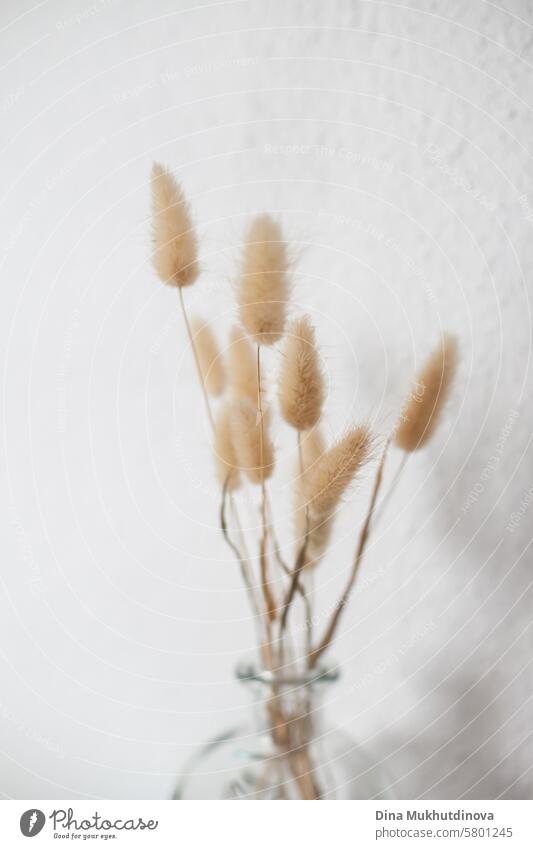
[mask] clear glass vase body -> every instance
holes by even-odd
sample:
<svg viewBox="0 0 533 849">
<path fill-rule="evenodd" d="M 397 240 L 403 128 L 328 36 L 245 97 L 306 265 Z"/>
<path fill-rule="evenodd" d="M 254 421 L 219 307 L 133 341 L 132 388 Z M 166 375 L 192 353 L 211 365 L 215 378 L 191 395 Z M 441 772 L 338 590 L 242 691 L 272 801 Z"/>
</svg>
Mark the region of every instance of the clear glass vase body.
<svg viewBox="0 0 533 849">
<path fill-rule="evenodd" d="M 270 673 L 260 672 L 249 665 L 242 665 L 236 675 L 251 690 L 252 704 L 249 721 L 223 733 L 206 746 L 186 765 L 177 786 L 174 799 L 313 800 L 388 798 L 384 774 L 378 772 L 371 758 L 344 732 L 327 726 L 322 720 L 321 704 L 324 691 L 337 679 L 337 672 L 321 669 L 300 678 L 277 678 Z"/>
</svg>

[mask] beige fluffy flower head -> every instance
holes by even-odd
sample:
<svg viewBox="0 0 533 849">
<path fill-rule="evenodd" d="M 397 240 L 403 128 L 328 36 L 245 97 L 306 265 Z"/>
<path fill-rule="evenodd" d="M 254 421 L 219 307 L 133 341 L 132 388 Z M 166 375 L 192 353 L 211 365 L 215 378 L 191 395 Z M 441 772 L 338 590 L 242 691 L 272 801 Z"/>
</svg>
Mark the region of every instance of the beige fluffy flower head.
<svg viewBox="0 0 533 849">
<path fill-rule="evenodd" d="M 279 340 L 284 331 L 288 293 L 288 262 L 287 249 L 283 240 L 280 225 L 266 214 L 255 217 L 251 223 L 246 238 L 237 296 L 240 321 L 248 334 L 256 344 L 270 345 Z"/>
<path fill-rule="evenodd" d="M 456 337 L 450 334 L 444 334 L 438 347 L 433 351 L 417 376 L 408 399 L 403 408 L 394 438 L 395 444 L 404 451 L 411 452 L 421 448 L 428 442 L 438 426 L 444 406 L 450 392 L 457 367 L 458 353 Z"/>
<path fill-rule="evenodd" d="M 354 428 L 327 450 L 324 450 L 322 435 L 316 428 L 311 431 L 312 439 L 308 442 L 306 453 L 302 452 L 304 463 L 303 473 L 297 480 L 294 518 L 297 546 L 301 546 L 307 533 L 306 556 L 305 568 L 316 565 L 324 554 L 330 540 L 337 507 L 362 466 L 369 460 L 372 441 L 370 433 L 366 426 L 359 426 Z"/>
<path fill-rule="evenodd" d="M 255 405 L 245 398 L 233 402 L 231 409 L 231 432 L 239 467 L 252 483 L 261 483 L 270 477 L 273 471 L 273 449 L 269 434 L 268 416 L 263 415 L 261 428 L 261 418 Z"/>
<path fill-rule="evenodd" d="M 233 395 L 237 398 L 247 398 L 257 405 L 258 392 L 257 369 L 256 358 L 251 344 L 240 327 L 236 326 L 231 329 L 227 355 L 228 363 L 228 378 Z"/>
<path fill-rule="evenodd" d="M 179 184 L 170 173 L 160 163 L 153 163 L 151 182 L 152 196 L 152 213 L 153 265 L 163 283 L 181 288 L 194 283 L 199 273 L 197 254 L 197 240 L 187 201 Z"/>
<path fill-rule="evenodd" d="M 326 451 L 325 439 L 322 431 L 319 426 L 315 426 L 302 435 L 301 440 L 301 450 L 303 466 L 303 476 L 310 471 Z"/>
<path fill-rule="evenodd" d="M 305 473 L 304 487 L 306 502 L 310 515 L 314 517 L 326 517 L 331 515 L 337 507 L 341 499 L 362 466 L 368 460 L 371 446 L 371 438 L 369 430 L 364 424 L 353 428 L 322 455 L 310 469 Z"/>
<path fill-rule="evenodd" d="M 205 387 L 208 393 L 215 397 L 220 396 L 225 389 L 225 373 L 223 361 L 219 351 L 215 337 L 210 326 L 197 318 L 193 318 L 191 326 L 200 369 Z"/>
<path fill-rule="evenodd" d="M 323 379 L 318 356 L 315 345 L 315 331 L 308 317 L 304 316 L 293 321 L 288 328 L 288 333 L 279 385 L 279 401 L 281 414 L 287 423 L 300 431 L 312 428 L 320 419 L 324 395 Z"/>
</svg>

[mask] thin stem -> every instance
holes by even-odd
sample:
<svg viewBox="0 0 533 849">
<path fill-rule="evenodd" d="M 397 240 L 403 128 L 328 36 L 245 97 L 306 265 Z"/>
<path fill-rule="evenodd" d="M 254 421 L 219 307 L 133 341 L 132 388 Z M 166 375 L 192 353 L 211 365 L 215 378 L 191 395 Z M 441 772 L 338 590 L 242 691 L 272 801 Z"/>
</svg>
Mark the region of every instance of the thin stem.
<svg viewBox="0 0 533 849">
<path fill-rule="evenodd" d="M 410 455 L 405 451 L 403 455 L 393 479 L 389 487 L 378 504 L 375 513 L 375 522 L 379 521 L 390 499 L 397 487 L 405 468 Z"/>
<path fill-rule="evenodd" d="M 220 509 L 220 524 L 223 535 L 226 542 L 236 556 L 241 569 L 241 573 L 254 610 L 259 616 L 259 606 L 253 590 L 252 582 L 250 576 L 247 563 L 239 548 L 234 542 L 229 535 L 226 517 L 226 503 L 228 496 L 228 485 L 229 475 L 224 484 Z"/>
<path fill-rule="evenodd" d="M 308 506 L 306 502 L 305 509 L 305 528 L 303 542 L 298 552 L 295 565 L 291 575 L 291 580 L 288 591 L 285 598 L 281 616 L 279 638 L 281 643 L 286 626 L 288 615 L 294 596 L 296 590 L 300 582 L 300 575 L 305 564 L 309 537 L 309 515 Z M 298 431 L 298 448 L 300 467 L 300 473 L 303 474 L 303 456 L 301 446 L 300 434 Z"/>
<path fill-rule="evenodd" d="M 224 539 L 235 555 L 238 561 L 245 586 L 249 599 L 257 621 L 259 622 L 261 618 L 261 607 L 254 591 L 252 580 L 249 572 L 247 560 L 243 557 L 239 548 L 230 537 L 226 519 L 226 502 L 228 493 L 227 488 L 229 479 L 229 475 L 223 486 L 222 499 L 220 509 L 220 524 Z M 272 659 L 271 636 L 268 620 L 267 618 L 266 629 L 266 642 L 262 644 L 262 649 L 263 659 L 267 668 L 272 668 Z"/>
<path fill-rule="evenodd" d="M 278 565 L 286 576 L 292 577 L 292 571 L 287 564 L 282 556 L 280 545 L 276 538 L 273 522 L 272 511 L 267 493 L 268 534 L 273 546 L 272 553 Z M 306 623 L 312 623 L 312 611 L 309 601 L 307 597 L 307 593 L 304 581 L 300 580 L 297 585 L 297 589 L 301 597 L 305 607 Z M 306 657 L 309 654 L 310 648 L 308 645 L 306 652 Z M 306 642 L 309 642 L 309 633 L 308 631 Z"/>
<path fill-rule="evenodd" d="M 276 617 L 276 604 L 270 588 L 268 573 L 267 542 L 268 537 L 267 528 L 266 503 L 267 503 L 266 490 L 266 485 L 264 475 L 264 430 L 263 413 L 261 391 L 261 376 L 260 347 L 261 346 L 257 345 L 257 414 L 259 418 L 260 438 L 260 462 L 261 484 L 261 528 L 260 551 L 260 561 L 261 579 L 266 608 L 269 621 L 274 621 Z"/>
<path fill-rule="evenodd" d="M 302 582 L 300 581 L 297 586 L 298 591 L 302 597 L 302 599 L 308 608 L 308 603 L 306 599 L 306 591 L 304 586 Z M 289 577 L 292 577 L 292 572 L 283 560 L 280 558 L 278 561 L 280 566 L 285 574 Z"/>
<path fill-rule="evenodd" d="M 268 492 L 267 495 L 268 534 L 273 546 L 272 553 L 278 565 L 286 576 L 291 577 L 293 573 L 282 556 L 280 546 L 276 538 L 273 522 L 272 511 L 268 498 Z M 309 601 L 307 597 L 305 584 L 302 580 L 298 582 L 297 589 L 301 597 L 305 607 L 306 617 L 306 622 L 311 623 L 312 613 Z M 305 655 L 308 656 L 310 648 L 308 647 Z"/>
<path fill-rule="evenodd" d="M 189 321 L 182 291 L 182 287 L 178 287 L 181 308 L 190 344 L 193 354 L 199 380 L 202 390 L 205 404 L 210 424 L 213 430 L 214 428 L 214 420 L 207 391 L 206 389 L 197 351 Z"/>
<path fill-rule="evenodd" d="M 312 587 L 310 583 L 310 576 L 312 576 L 312 569 L 307 569 L 302 577 L 302 581 L 304 588 L 303 595 L 306 606 L 306 620 L 307 624 L 306 635 L 306 655 L 309 659 L 313 637 L 313 598 Z M 302 484 L 305 471 L 302 443 L 301 432 L 297 430 L 297 440 L 300 484 Z M 306 500 L 305 507 L 305 522 L 306 534 L 309 535 L 309 507 Z M 311 591 L 308 598 L 308 590 L 311 589 Z"/>
<path fill-rule="evenodd" d="M 295 566 L 291 573 L 291 580 L 287 594 L 283 606 L 280 624 L 280 631 L 279 638 L 282 639 L 284 631 L 286 627 L 288 613 L 298 585 L 301 572 L 305 563 L 308 541 L 308 534 L 306 529 L 304 541 L 298 553 Z"/>
<path fill-rule="evenodd" d="M 311 653 L 309 659 L 309 664 L 311 668 L 316 665 L 317 661 L 330 645 L 336 630 L 341 614 L 349 599 L 358 573 L 370 531 L 371 523 L 378 494 L 382 483 L 385 460 L 390 443 L 389 438 L 385 445 L 375 478 L 370 502 L 366 517 L 360 533 L 359 539 L 347 585 L 336 606 L 329 624 L 319 644 Z"/>
<path fill-rule="evenodd" d="M 275 603 L 271 595 L 266 579 L 266 540 L 264 531 L 260 556 L 263 591 L 267 609 L 265 620 L 266 639 L 261 648 L 266 668 L 274 669 L 271 620 L 273 611 L 275 617 Z M 228 533 L 225 512 L 227 485 L 226 481 L 223 490 L 221 510 L 221 527 L 226 541 L 236 556 L 240 566 L 243 579 L 254 610 L 260 618 L 260 607 L 253 592 L 252 582 L 249 575 L 247 565 L 238 547 L 230 538 Z M 179 296 L 182 313 L 197 372 L 211 429 L 215 430 L 215 423 L 198 356 L 185 304 L 181 287 L 179 287 Z M 237 528 L 243 538 L 243 534 L 236 506 L 234 505 Z M 262 481 L 263 499 L 262 515 L 265 515 L 265 501 L 264 480 Z M 263 443 L 262 417 L 261 419 L 261 452 Z M 261 399 L 259 381 L 258 383 L 258 404 Z M 260 366 L 258 349 L 258 370 Z M 258 371 L 258 382 L 261 375 Z M 266 523 L 263 518 L 263 529 Z"/>
<path fill-rule="evenodd" d="M 304 466 L 303 453 L 301 437 L 301 433 L 298 429 L 297 434 L 297 448 L 298 452 L 299 472 L 301 479 L 303 476 L 305 471 Z"/>
<path fill-rule="evenodd" d="M 237 504 L 232 492 L 228 492 L 228 498 L 229 504 L 232 511 L 238 535 L 239 535 L 241 550 L 243 552 L 243 556 L 246 562 L 250 562 L 250 557 L 247 542 L 242 528 L 240 524 Z"/>
<path fill-rule="evenodd" d="M 297 589 L 302 599 L 305 608 L 306 626 L 308 624 L 306 642 L 306 656 L 308 656 L 310 652 L 309 641 L 309 629 L 312 624 L 312 610 L 303 581 L 299 580 L 297 584 Z M 281 558 L 279 558 L 278 562 L 283 571 L 288 577 L 292 578 L 292 572 Z M 283 650 L 284 646 L 280 643 L 280 658 L 283 658 L 284 653 Z M 282 635 L 280 632 L 277 639 L 281 639 Z"/>
<path fill-rule="evenodd" d="M 273 521 L 273 511 L 268 496 L 268 491 L 267 494 L 267 512 L 268 532 L 272 545 L 272 549 L 271 549 L 276 561 L 285 574 L 289 574 L 290 570 L 282 556 L 281 547 L 276 537 Z"/>
</svg>

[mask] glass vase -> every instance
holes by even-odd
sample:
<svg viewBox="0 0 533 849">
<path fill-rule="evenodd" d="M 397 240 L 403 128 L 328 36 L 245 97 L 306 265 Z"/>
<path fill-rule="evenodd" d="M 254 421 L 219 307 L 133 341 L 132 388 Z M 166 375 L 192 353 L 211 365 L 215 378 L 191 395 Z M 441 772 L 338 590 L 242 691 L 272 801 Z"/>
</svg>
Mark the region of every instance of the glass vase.
<svg viewBox="0 0 533 849">
<path fill-rule="evenodd" d="M 391 798 L 386 791 L 389 781 L 374 765 L 371 757 L 344 732 L 327 726 L 322 719 L 321 703 L 325 692 L 338 678 L 338 671 L 322 667 L 294 677 L 286 677 L 261 670 L 250 664 L 241 664 L 237 670 L 237 677 L 250 691 L 252 703 L 249 721 L 226 731 L 200 750 L 185 766 L 174 795 L 174 799 L 313 800 Z"/>
</svg>

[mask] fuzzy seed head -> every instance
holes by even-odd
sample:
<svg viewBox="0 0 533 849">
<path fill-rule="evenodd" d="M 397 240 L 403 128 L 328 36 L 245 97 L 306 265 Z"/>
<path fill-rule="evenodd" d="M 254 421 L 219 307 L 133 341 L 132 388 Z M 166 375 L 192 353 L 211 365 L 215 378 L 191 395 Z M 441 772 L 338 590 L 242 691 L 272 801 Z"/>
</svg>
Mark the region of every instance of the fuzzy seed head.
<svg viewBox="0 0 533 849">
<path fill-rule="evenodd" d="M 207 392 L 215 397 L 220 396 L 225 389 L 225 373 L 223 361 L 218 349 L 216 340 L 210 326 L 197 318 L 192 318 L 191 327 L 203 381 Z"/>
<path fill-rule="evenodd" d="M 315 426 L 301 435 L 301 449 L 303 465 L 303 475 L 307 474 L 310 469 L 312 469 L 325 452 L 326 448 L 323 432 L 319 426 Z"/>
<path fill-rule="evenodd" d="M 246 238 L 237 297 L 241 324 L 256 344 L 271 345 L 280 339 L 284 331 L 288 293 L 288 259 L 286 246 L 283 240 L 280 225 L 269 216 L 263 213 L 252 220 Z"/>
<path fill-rule="evenodd" d="M 153 265 L 162 282 L 172 286 L 181 287 L 193 284 L 199 273 L 197 254 L 197 238 L 194 230 L 188 205 L 181 187 L 171 174 L 160 164 L 154 163 L 151 176 L 152 199 L 152 213 Z"/>
<path fill-rule="evenodd" d="M 281 414 L 287 423 L 300 431 L 312 428 L 320 418 L 324 396 L 323 379 L 315 343 L 315 332 L 308 316 L 293 320 L 289 327 L 279 385 L 279 401 Z"/>
<path fill-rule="evenodd" d="M 231 417 L 232 411 L 230 403 L 226 403 L 221 407 L 215 423 L 214 448 L 217 476 L 222 486 L 226 485 L 228 491 L 232 491 L 236 489 L 240 486 L 241 480 L 233 438 L 231 423 Z"/>
<path fill-rule="evenodd" d="M 325 441 L 321 429 L 316 426 L 301 436 L 301 451 L 303 470 L 299 464 L 296 472 L 295 491 L 294 518 L 297 551 L 303 543 L 307 529 L 308 536 L 305 567 L 316 565 L 324 553 L 330 538 L 332 527 L 332 516 L 317 516 L 308 510 L 306 515 L 306 505 L 307 501 L 306 488 L 306 478 L 325 452 Z"/>
<path fill-rule="evenodd" d="M 298 545 L 302 545 L 307 529 L 306 568 L 317 564 L 323 556 L 331 537 L 336 509 L 341 499 L 361 467 L 369 458 L 371 446 L 371 437 L 367 427 L 361 426 L 352 429 L 326 452 L 323 448 L 323 443 L 320 433 L 309 443 L 308 454 L 311 464 L 304 459 L 304 472 L 296 489 L 296 529 Z"/>
<path fill-rule="evenodd" d="M 430 355 L 424 366 L 418 374 L 410 395 L 403 409 L 394 438 L 395 444 L 408 453 L 422 448 L 433 435 L 439 423 L 445 403 L 449 395 L 457 367 L 458 353 L 456 337 L 450 334 L 444 334 L 441 343 Z"/>
<path fill-rule="evenodd" d="M 261 419 L 256 406 L 245 397 L 232 403 L 231 412 L 231 431 L 239 467 L 252 483 L 260 483 L 270 477 L 273 471 L 273 447 L 269 436 L 268 417 L 263 413 L 263 425 L 261 429 Z M 261 430 L 263 434 L 263 440 L 261 440 Z"/>
<path fill-rule="evenodd" d="M 257 368 L 255 353 L 249 340 L 237 325 L 230 330 L 230 340 L 228 352 L 228 376 L 232 392 L 235 398 L 246 398 L 256 405 L 258 393 Z"/>
<path fill-rule="evenodd" d="M 371 446 L 371 437 L 367 426 L 357 426 L 352 429 L 321 456 L 314 466 L 306 473 L 304 490 L 310 515 L 317 518 L 329 516 L 333 514 L 343 496 L 364 463 L 368 460 Z"/>
</svg>

